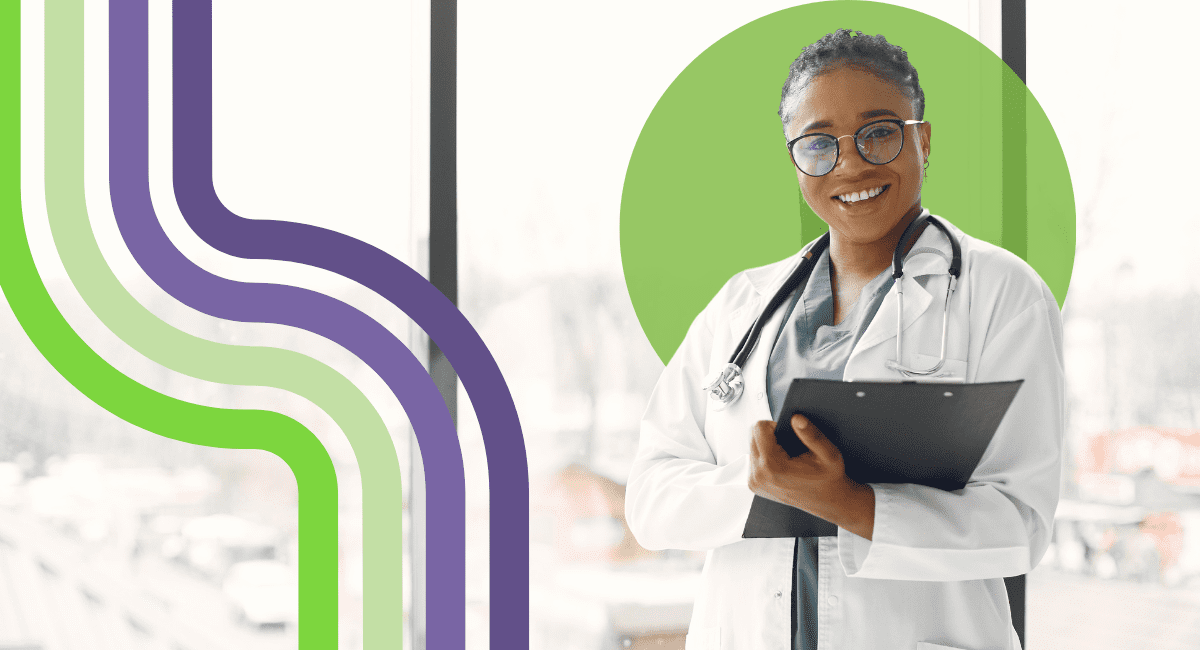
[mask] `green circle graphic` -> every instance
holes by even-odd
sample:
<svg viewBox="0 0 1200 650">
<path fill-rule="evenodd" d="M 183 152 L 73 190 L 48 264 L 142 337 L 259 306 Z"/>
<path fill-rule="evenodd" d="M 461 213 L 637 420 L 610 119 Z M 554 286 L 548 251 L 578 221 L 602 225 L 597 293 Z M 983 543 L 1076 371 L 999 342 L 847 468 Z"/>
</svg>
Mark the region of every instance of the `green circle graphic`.
<svg viewBox="0 0 1200 650">
<path fill-rule="evenodd" d="M 1068 287 L 1075 251 L 1075 209 L 1068 168 L 1056 135 L 1037 101 L 1010 69 L 984 45 L 951 25 L 919 12 L 887 4 L 837 1 L 803 5 L 771 14 L 733 31 L 700 54 L 670 85 L 645 122 L 628 165 L 621 202 L 621 246 L 624 275 L 635 311 L 647 336 L 664 363 L 674 353 L 691 322 L 731 275 L 788 257 L 826 229 L 801 198 L 777 113 L 780 91 L 790 64 L 804 46 L 841 27 L 884 36 L 905 49 L 918 72 L 926 97 L 926 119 L 933 125 L 929 173 L 923 192 L 923 205 L 975 237 L 1006 247 L 1025 258 L 1047 283 L 1061 306 Z"/>
</svg>

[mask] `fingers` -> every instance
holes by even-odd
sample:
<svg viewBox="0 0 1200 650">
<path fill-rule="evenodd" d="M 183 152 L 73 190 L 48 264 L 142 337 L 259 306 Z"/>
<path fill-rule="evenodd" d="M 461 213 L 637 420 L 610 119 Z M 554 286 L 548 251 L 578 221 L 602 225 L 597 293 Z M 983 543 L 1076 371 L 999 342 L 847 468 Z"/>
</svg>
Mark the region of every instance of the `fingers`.
<svg viewBox="0 0 1200 650">
<path fill-rule="evenodd" d="M 768 441 L 763 435 L 773 430 L 768 427 L 773 427 L 774 423 L 767 421 L 757 421 L 751 428 L 751 456 L 757 458 L 761 458 L 769 454 L 770 448 L 768 445 Z M 773 435 L 769 442 L 774 442 Z"/>
<path fill-rule="evenodd" d="M 770 480 L 772 462 L 771 453 L 771 447 L 767 444 L 775 444 L 773 436 L 769 442 L 763 439 L 764 431 L 771 431 L 771 429 L 765 429 L 764 424 L 773 427 L 774 423 L 767 421 L 760 421 L 751 426 L 750 453 L 750 472 L 748 484 L 750 488 L 755 494 L 762 496 L 766 495 L 766 490 Z"/>
<path fill-rule="evenodd" d="M 769 439 L 773 440 L 773 432 L 776 425 L 775 422 L 767 420 L 759 420 L 753 427 L 753 438 L 756 440 L 764 440 Z"/>
<path fill-rule="evenodd" d="M 821 462 L 836 462 L 840 456 L 840 452 L 817 427 L 803 415 L 795 414 L 791 420 L 792 427 L 797 436 Z"/>
</svg>

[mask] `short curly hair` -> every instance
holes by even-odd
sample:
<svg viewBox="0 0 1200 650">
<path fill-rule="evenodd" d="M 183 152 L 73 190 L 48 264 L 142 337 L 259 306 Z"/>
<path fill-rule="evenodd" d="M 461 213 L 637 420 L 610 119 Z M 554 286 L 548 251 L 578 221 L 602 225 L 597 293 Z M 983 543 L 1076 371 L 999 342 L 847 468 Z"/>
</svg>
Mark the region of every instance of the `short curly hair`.
<svg viewBox="0 0 1200 650">
<path fill-rule="evenodd" d="M 785 129 L 798 108 L 800 91 L 815 77 L 833 67 L 847 65 L 861 68 L 893 83 L 913 101 L 916 119 L 923 120 L 925 100 L 924 93 L 918 81 L 918 73 L 909 60 L 907 52 L 900 47 L 889 43 L 883 35 L 870 36 L 858 31 L 839 29 L 803 49 L 799 57 L 791 64 L 789 75 L 783 86 L 779 114 Z"/>
</svg>

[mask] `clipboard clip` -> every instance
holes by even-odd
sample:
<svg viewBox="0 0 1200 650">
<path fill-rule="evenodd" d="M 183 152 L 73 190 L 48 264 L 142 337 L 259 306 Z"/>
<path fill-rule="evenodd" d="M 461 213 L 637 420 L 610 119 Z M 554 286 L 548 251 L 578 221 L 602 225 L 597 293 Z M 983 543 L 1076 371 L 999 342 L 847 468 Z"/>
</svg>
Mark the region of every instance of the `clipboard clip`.
<svg viewBox="0 0 1200 650">
<path fill-rule="evenodd" d="M 903 378 L 897 377 L 873 378 L 861 381 L 867 381 L 881 383 L 918 384 L 924 383 L 941 384 L 965 384 L 965 378 L 950 376 L 940 376 L 936 377 L 921 377 L 915 378 L 907 377 Z M 855 378 L 851 378 L 844 381 L 859 381 Z"/>
</svg>

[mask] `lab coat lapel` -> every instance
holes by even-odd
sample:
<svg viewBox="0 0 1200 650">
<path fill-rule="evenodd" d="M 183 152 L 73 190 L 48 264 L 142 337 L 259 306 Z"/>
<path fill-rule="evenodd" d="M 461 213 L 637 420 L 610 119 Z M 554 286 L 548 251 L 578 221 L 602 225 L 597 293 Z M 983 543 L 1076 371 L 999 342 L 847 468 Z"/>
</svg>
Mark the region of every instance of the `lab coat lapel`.
<svg viewBox="0 0 1200 650">
<path fill-rule="evenodd" d="M 898 303 L 897 290 L 894 285 L 889 291 L 854 351 L 854 355 L 887 341 L 895 339 L 897 328 L 897 319 Z M 928 308 L 933 302 L 932 297 L 907 271 L 900 281 L 903 285 L 904 295 L 904 313 L 900 320 L 900 327 L 907 330 Z"/>
<path fill-rule="evenodd" d="M 765 273 L 768 266 L 748 272 L 754 274 L 749 278 L 754 289 L 754 295 L 739 307 L 730 313 L 728 319 L 732 341 L 739 342 L 772 298 L 779 290 L 800 261 L 812 246 L 811 242 L 798 253 L 774 265 L 773 273 Z"/>
<path fill-rule="evenodd" d="M 900 328 L 906 330 L 924 314 L 934 302 L 931 295 L 916 279 L 925 275 L 945 273 L 951 256 L 951 246 L 939 229 L 930 224 L 914 244 L 908 257 L 904 262 L 902 282 L 904 294 L 904 313 L 900 321 Z M 894 285 L 885 297 L 878 311 L 854 350 L 847 365 L 848 369 L 856 356 L 866 350 L 895 339 L 897 330 L 897 316 L 898 304 L 897 289 Z M 956 230 L 950 227 L 954 236 L 958 236 Z"/>
<path fill-rule="evenodd" d="M 736 346 L 759 315 L 770 297 L 760 295 L 747 302 L 730 314 L 729 323 L 731 339 Z"/>
</svg>

